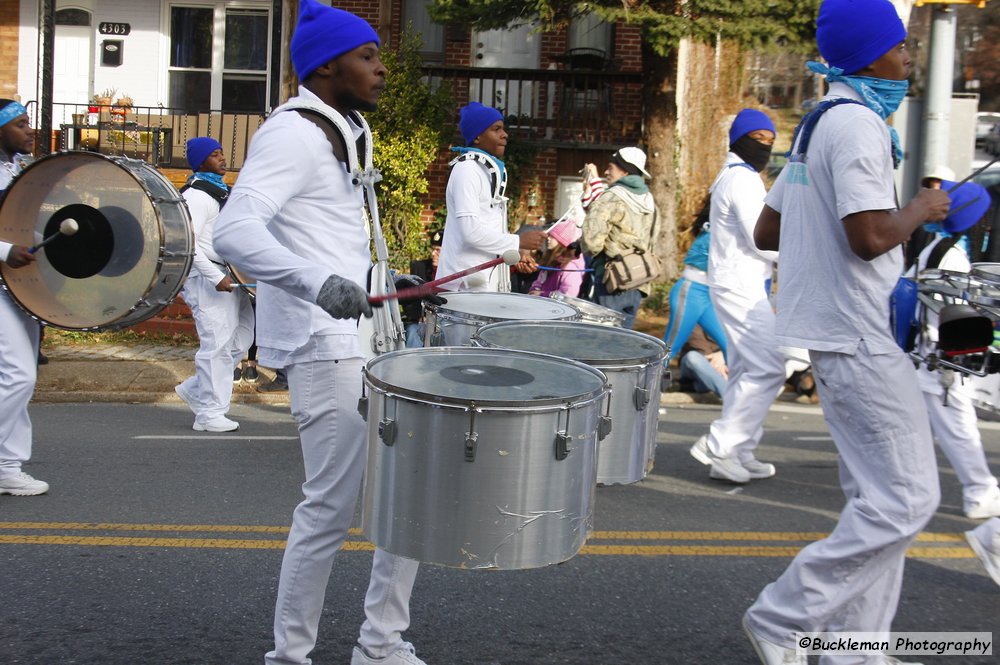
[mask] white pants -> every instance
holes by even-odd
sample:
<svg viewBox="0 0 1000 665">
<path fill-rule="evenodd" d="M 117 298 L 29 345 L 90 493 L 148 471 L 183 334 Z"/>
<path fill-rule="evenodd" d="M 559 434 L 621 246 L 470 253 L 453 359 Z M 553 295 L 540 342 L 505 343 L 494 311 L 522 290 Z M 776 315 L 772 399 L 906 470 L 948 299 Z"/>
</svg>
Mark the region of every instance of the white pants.
<svg viewBox="0 0 1000 665">
<path fill-rule="evenodd" d="M 0 477 L 8 477 L 20 473 L 22 463 L 30 460 L 32 444 L 32 428 L 28 411 L 28 405 L 34 391 L 37 377 L 37 359 L 39 340 L 39 323 L 26 314 L 4 290 L 0 295 L 0 400 L 4 413 L 0 420 Z"/>
<path fill-rule="evenodd" d="M 367 454 L 366 424 L 357 411 L 362 385 L 362 359 L 298 363 L 287 368 L 292 412 L 298 424 L 305 470 L 304 499 L 295 509 L 281 568 L 274 622 L 275 649 L 264 657 L 267 665 L 308 665 L 312 661 L 307 657 L 316 644 L 318 627 L 335 555 L 346 539 L 360 490 Z M 361 628 L 359 644 L 374 657 L 381 658 L 393 652 L 402 642 L 402 632 L 409 626 L 409 600 L 419 563 L 376 549 L 365 604 L 366 620 Z"/>
<path fill-rule="evenodd" d="M 930 419 L 931 430 L 935 439 L 948 459 L 963 487 L 963 497 L 965 504 L 975 504 L 982 500 L 987 499 L 997 491 L 998 481 L 991 473 L 987 463 L 977 423 L 977 417 L 972 399 L 971 386 L 957 375 L 947 394 L 947 405 L 944 404 L 944 391 L 940 383 L 941 373 L 928 371 L 923 365 L 918 370 L 918 376 Z"/>
<path fill-rule="evenodd" d="M 183 295 L 194 316 L 200 345 L 195 357 L 196 374 L 184 382 L 185 389 L 195 400 L 196 421 L 203 423 L 227 413 L 230 407 L 233 387 L 233 371 L 243 358 L 254 340 L 254 314 L 248 295 L 238 288 L 231 292 L 217 291 L 209 279 L 198 275 L 191 275 L 185 284 Z"/>
<path fill-rule="evenodd" d="M 785 380 L 784 356 L 779 352 L 775 336 L 775 317 L 763 288 L 759 288 L 759 297 L 739 291 L 712 287 L 710 296 L 727 338 L 727 364 L 729 373 L 720 417 L 711 424 L 708 437 L 708 447 L 715 457 L 726 458 L 736 455 L 742 462 L 751 459 L 763 433 L 762 426 L 771 405 L 784 386 Z"/>
<path fill-rule="evenodd" d="M 906 549 L 932 516 L 939 502 L 939 486 L 933 445 L 914 368 L 902 351 L 881 355 L 870 355 L 863 342 L 855 355 L 812 351 L 810 355 L 824 414 L 839 455 L 841 484 L 847 500 L 834 531 L 826 538 L 802 549 L 779 579 L 766 587 L 746 614 L 753 632 L 776 644 L 794 649 L 793 634 L 797 631 L 889 631 L 897 607 Z M 881 657 L 854 656 L 822 659 L 821 663 L 839 664 L 882 663 Z"/>
</svg>

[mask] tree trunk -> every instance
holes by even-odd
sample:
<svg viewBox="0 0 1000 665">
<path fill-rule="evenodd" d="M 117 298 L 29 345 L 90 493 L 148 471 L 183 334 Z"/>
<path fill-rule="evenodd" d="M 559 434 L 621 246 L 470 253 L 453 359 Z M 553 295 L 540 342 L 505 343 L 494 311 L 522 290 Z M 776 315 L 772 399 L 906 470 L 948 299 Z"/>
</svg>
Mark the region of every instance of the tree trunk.
<svg viewBox="0 0 1000 665">
<path fill-rule="evenodd" d="M 666 56 L 657 55 L 648 45 L 650 40 L 643 39 L 643 59 L 645 75 L 643 86 L 643 97 L 645 122 L 644 133 L 648 157 L 647 168 L 652 177 L 650 187 L 660 213 L 660 234 L 656 244 L 665 273 L 662 279 L 672 281 L 677 277 L 677 264 L 676 193 L 678 184 L 677 119 L 675 85 L 677 70 L 676 49 Z"/>
</svg>

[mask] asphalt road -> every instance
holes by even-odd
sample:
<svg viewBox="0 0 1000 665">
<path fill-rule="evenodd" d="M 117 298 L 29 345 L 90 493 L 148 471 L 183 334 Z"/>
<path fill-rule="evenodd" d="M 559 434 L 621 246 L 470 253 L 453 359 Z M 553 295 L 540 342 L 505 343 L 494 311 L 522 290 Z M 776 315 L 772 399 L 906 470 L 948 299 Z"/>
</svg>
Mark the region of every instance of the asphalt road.
<svg viewBox="0 0 1000 665">
<path fill-rule="evenodd" d="M 35 455 L 26 470 L 53 485 L 49 495 L 29 498 L 0 496 L 0 664 L 219 665 L 258 663 L 271 644 L 272 612 L 283 537 L 299 495 L 301 468 L 294 427 L 286 408 L 238 404 L 231 415 L 243 424 L 238 433 L 219 435 L 192 433 L 190 414 L 179 405 L 46 404 L 30 407 L 35 427 Z M 818 408 L 779 402 L 772 410 L 759 456 L 778 465 L 778 477 L 740 487 L 712 480 L 686 450 L 719 412 L 717 405 L 672 406 L 660 419 L 656 469 L 636 485 L 597 488 L 594 535 L 579 555 L 560 565 L 521 571 L 469 571 L 423 566 L 413 596 L 411 629 L 406 635 L 429 665 L 591 665 L 756 664 L 738 620 L 763 586 L 780 574 L 798 548 L 832 529 L 842 502 L 836 471 L 836 457 Z M 990 631 L 1000 636 L 1000 589 L 989 579 L 960 536 L 976 524 L 962 516 L 959 484 L 942 456 L 942 507 L 910 554 L 895 631 Z M 354 534 L 335 564 L 314 664 L 346 664 L 360 624 L 371 553 L 363 534 Z M 981 424 L 992 467 L 1000 471 L 1000 425 Z M 915 657 L 926 665 L 973 665 L 996 662 L 996 657 Z"/>
</svg>

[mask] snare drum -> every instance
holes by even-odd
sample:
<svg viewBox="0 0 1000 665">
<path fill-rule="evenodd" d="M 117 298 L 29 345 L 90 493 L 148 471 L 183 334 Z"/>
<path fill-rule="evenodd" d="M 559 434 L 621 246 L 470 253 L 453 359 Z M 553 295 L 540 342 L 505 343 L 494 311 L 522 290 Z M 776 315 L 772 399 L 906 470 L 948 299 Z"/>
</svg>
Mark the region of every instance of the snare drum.
<svg viewBox="0 0 1000 665">
<path fill-rule="evenodd" d="M 592 367 L 552 356 L 504 350 L 464 347 L 397 350 L 370 360 L 364 371 L 364 384 L 369 393 L 360 406 L 368 424 L 368 460 L 365 478 L 362 520 L 363 531 L 373 543 L 391 553 L 429 563 L 472 569 L 527 569 L 565 561 L 579 552 L 592 528 L 599 415 L 609 389 L 602 373 Z"/>
<path fill-rule="evenodd" d="M 426 323 L 425 346 L 469 346 L 473 334 L 482 326 L 490 323 L 512 320 L 578 320 L 581 313 L 571 305 L 548 298 L 514 293 L 480 292 L 449 292 L 440 294 L 448 301 L 443 306 L 428 305 L 425 314 Z"/>
<path fill-rule="evenodd" d="M 608 326 L 621 327 L 625 317 L 623 313 L 617 311 L 587 300 L 568 296 L 559 292 L 552 292 L 548 297 L 571 305 L 580 311 L 580 320 Z"/>
<path fill-rule="evenodd" d="M 655 452 L 660 396 L 660 381 L 668 348 L 662 340 L 639 332 L 590 323 L 555 321 L 515 321 L 486 325 L 474 334 L 473 343 L 479 346 L 520 350 L 548 354 L 578 361 L 600 370 L 607 376 L 611 389 L 610 407 L 611 431 L 599 444 L 597 482 L 601 484 L 629 484 L 643 479 L 651 468 Z"/>
<path fill-rule="evenodd" d="M 16 270 L 0 263 L 4 287 L 26 312 L 43 323 L 71 330 L 119 329 L 139 323 L 156 314 L 178 294 L 192 264 L 194 237 L 187 206 L 169 180 L 143 161 L 72 150 L 45 157 L 28 166 L 11 184 L 0 206 L 0 239 L 29 247 L 58 232 L 62 220 L 76 219 L 80 229 L 73 236 L 60 236 L 37 252 L 37 261 Z"/>
<path fill-rule="evenodd" d="M 918 276 L 918 290 L 922 293 L 938 296 L 960 303 L 964 301 L 974 305 L 988 309 L 995 313 L 1000 312 L 1000 264 L 992 263 L 978 263 L 973 265 L 970 273 L 939 269 L 928 269 L 920 272 Z"/>
</svg>

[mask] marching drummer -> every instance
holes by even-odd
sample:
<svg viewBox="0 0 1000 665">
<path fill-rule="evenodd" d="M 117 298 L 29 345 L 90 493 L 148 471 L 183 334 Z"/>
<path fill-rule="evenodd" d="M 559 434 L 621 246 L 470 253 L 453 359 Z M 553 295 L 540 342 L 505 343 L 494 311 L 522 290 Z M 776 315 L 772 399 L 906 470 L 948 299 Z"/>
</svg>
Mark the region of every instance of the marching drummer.
<svg viewBox="0 0 1000 665">
<path fill-rule="evenodd" d="M 358 339 L 358 317 L 373 315 L 364 286 L 371 264 L 363 182 L 374 175 L 361 169 L 343 145 L 356 138 L 371 146 L 372 135 L 359 111 L 373 111 L 386 84 L 386 70 L 379 57 L 380 40 L 373 28 L 359 16 L 309 0 L 300 0 L 298 22 L 291 41 L 291 61 L 301 83 L 296 96 L 274 111 L 253 137 L 246 162 L 215 227 L 215 246 L 220 254 L 257 278 L 258 360 L 269 367 L 286 368 L 293 414 L 298 425 L 304 469 L 303 500 L 295 509 L 281 568 L 274 618 L 274 649 L 264 656 L 269 665 L 306 665 L 315 646 L 334 557 L 347 538 L 361 485 L 367 454 L 367 427 L 356 407 L 361 396 L 363 359 Z M 351 658 L 351 665 L 424 665 L 401 635 L 409 626 L 409 600 L 419 563 L 376 549 L 365 604 L 366 619 Z M 344 131 L 344 144 L 332 133 Z"/>
<path fill-rule="evenodd" d="M 239 364 L 254 340 L 254 312 L 248 295 L 234 283 L 224 263 L 213 247 L 214 225 L 229 195 L 229 188 L 223 179 L 227 167 L 222 148 L 218 141 L 210 137 L 196 137 L 187 141 L 187 158 L 193 172 L 181 192 L 187 203 L 196 240 L 192 269 L 183 288 L 184 299 L 191 309 L 194 317 L 200 345 L 195 357 L 195 374 L 175 387 L 175 391 L 188 405 L 195 414 L 194 431 L 225 432 L 237 430 L 239 423 L 227 417 L 232 397 L 234 368 Z"/>
<path fill-rule="evenodd" d="M 530 230 L 517 235 L 508 231 L 506 187 L 507 175 L 503 160 L 507 139 L 502 113 L 493 108 L 472 101 L 460 110 L 459 128 L 466 145 L 452 149 L 461 154 L 451 162 L 452 169 L 446 189 L 447 214 L 438 272 L 445 275 L 458 272 L 487 261 L 509 250 L 520 250 L 523 260 L 515 268 L 532 261 L 530 252 L 542 248 L 546 239 L 544 231 Z M 511 291 L 509 270 L 503 265 L 492 270 L 472 274 L 443 286 L 448 291 Z"/>
<path fill-rule="evenodd" d="M 39 495 L 48 491 L 50 485 L 22 471 L 22 464 L 30 460 L 32 444 L 32 429 L 28 411 L 28 404 L 34 391 L 37 375 L 37 363 L 40 330 L 37 322 L 18 306 L 5 289 L 0 298 L 0 363 L 0 401 L 8 415 L 0 419 L 0 493 L 21 496 Z M 0 98 L 0 199 L 12 180 L 22 169 L 22 158 L 31 153 L 35 140 L 25 107 L 13 100 Z M 35 261 L 36 257 L 26 247 L 0 241 L 0 256 L 9 268 L 16 269 Z"/>
<path fill-rule="evenodd" d="M 916 372 L 930 419 L 931 430 L 937 443 L 945 453 L 963 487 L 963 511 L 970 519 L 983 519 L 1000 515 L 1000 489 L 997 478 L 990 471 L 983 448 L 973 401 L 972 386 L 960 377 L 956 378 L 954 370 L 943 368 L 933 372 L 922 363 Z M 949 214 L 943 221 L 925 224 L 923 228 L 935 238 L 921 253 L 911 270 L 914 275 L 933 267 L 967 274 L 972 268 L 967 253 L 965 232 L 980 220 L 992 203 L 989 193 L 981 186 L 973 182 L 966 182 L 950 192 L 952 202 Z M 936 350 L 938 335 L 938 315 L 927 307 L 924 315 L 917 318 L 926 323 L 918 348 L 924 357 Z M 940 188 L 951 191 L 956 183 L 941 179 Z"/>
</svg>

